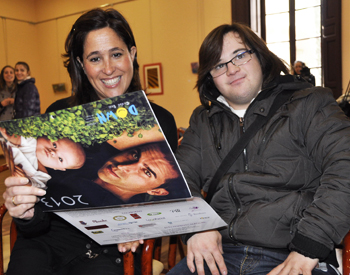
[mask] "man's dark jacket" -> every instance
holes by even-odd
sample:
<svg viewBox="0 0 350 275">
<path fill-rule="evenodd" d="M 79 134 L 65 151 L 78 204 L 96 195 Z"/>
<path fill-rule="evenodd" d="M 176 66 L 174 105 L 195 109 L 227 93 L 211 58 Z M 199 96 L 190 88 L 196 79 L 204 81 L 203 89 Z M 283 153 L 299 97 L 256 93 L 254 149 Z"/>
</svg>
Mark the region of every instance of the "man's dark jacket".
<svg viewBox="0 0 350 275">
<path fill-rule="evenodd" d="M 339 244 L 350 228 L 350 121 L 339 108 L 329 88 L 313 87 L 290 76 L 284 76 L 266 86 L 249 106 L 240 126 L 240 119 L 224 105 L 218 102 L 215 95 L 206 95 L 212 103 L 208 110 L 202 106 L 195 109 L 190 120 L 190 125 L 176 154 L 181 168 L 193 194 L 199 196 L 201 189 L 207 192 L 209 183 L 223 159 L 239 138 L 242 132 L 259 116 L 266 116 L 276 95 L 287 90 L 296 90 L 290 98 L 252 139 L 247 147 L 230 169 L 231 177 L 227 175 L 219 184 L 210 204 L 227 223 L 228 227 L 220 230 L 224 243 L 236 243 L 269 248 L 293 250 L 309 257 L 332 262 L 329 258 L 335 244 Z"/>
</svg>

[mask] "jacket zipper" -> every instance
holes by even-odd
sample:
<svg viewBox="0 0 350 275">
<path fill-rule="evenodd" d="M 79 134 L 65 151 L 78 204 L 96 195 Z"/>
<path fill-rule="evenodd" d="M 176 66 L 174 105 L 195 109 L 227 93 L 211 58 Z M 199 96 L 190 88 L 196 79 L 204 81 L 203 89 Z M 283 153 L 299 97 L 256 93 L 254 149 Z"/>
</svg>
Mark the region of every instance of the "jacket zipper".
<svg viewBox="0 0 350 275">
<path fill-rule="evenodd" d="M 229 225 L 229 230 L 230 238 L 235 241 L 233 231 L 234 223 L 237 218 L 240 214 L 241 212 L 241 205 L 237 195 L 236 194 L 234 190 L 233 183 L 233 178 L 234 174 L 231 174 L 228 180 L 228 183 L 230 195 L 236 207 L 236 211 Z M 240 136 L 244 135 L 245 130 L 244 123 L 244 118 L 240 116 L 239 120 L 240 130 Z M 248 171 L 247 152 L 245 147 L 243 151 L 244 165 L 244 171 Z"/>
<path fill-rule="evenodd" d="M 241 212 L 241 205 L 235 192 L 233 186 L 233 180 L 234 174 L 231 174 L 228 180 L 229 191 L 232 199 L 236 207 L 236 211 L 229 225 L 229 230 L 230 238 L 235 241 L 233 232 L 234 222 L 240 214 Z"/>
<path fill-rule="evenodd" d="M 209 122 L 211 130 L 213 137 L 216 150 L 219 157 L 220 157 L 219 150 L 220 152 L 221 148 L 220 137 L 218 140 L 218 136 L 217 138 L 215 127 L 211 119 L 209 117 Z"/>
<path fill-rule="evenodd" d="M 246 148 L 244 148 L 243 151 L 244 167 L 244 168 L 245 173 L 248 169 L 247 154 Z M 245 131 L 244 122 L 244 118 L 242 117 L 239 118 L 240 126 L 240 136 L 242 136 L 243 135 Z"/>
</svg>

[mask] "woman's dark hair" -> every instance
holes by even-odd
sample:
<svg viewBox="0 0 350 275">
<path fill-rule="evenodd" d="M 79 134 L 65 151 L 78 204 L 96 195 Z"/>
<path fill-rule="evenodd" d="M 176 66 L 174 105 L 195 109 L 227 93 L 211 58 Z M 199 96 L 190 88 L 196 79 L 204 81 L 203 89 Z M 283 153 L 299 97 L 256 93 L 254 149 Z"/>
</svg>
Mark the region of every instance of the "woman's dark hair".
<svg viewBox="0 0 350 275">
<path fill-rule="evenodd" d="M 74 24 L 65 42 L 65 49 L 66 53 L 62 56 L 65 58 L 64 64 L 67 69 L 71 79 L 73 92 L 74 92 L 73 102 L 70 102 L 72 106 L 95 101 L 100 99 L 85 74 L 82 67 L 77 58 L 83 61 L 83 55 L 85 39 L 89 32 L 107 27 L 113 29 L 117 35 L 121 38 L 126 45 L 129 51 L 130 51 L 133 46 L 137 47 L 135 41 L 131 28 L 125 18 L 117 11 L 113 9 L 109 9 L 105 10 L 101 9 L 93 9 L 80 16 Z M 139 66 L 137 60 L 137 52 L 133 62 L 133 68 L 134 72 L 132 80 L 129 87 L 126 92 L 136 91 L 141 89 L 141 86 L 139 74 Z"/>
<path fill-rule="evenodd" d="M 216 87 L 210 74 L 211 69 L 219 62 L 223 47 L 223 41 L 224 37 L 227 33 L 232 32 L 238 35 L 244 45 L 249 49 L 253 50 L 259 61 L 263 74 L 263 87 L 283 72 L 287 75 L 289 73 L 288 69 L 283 61 L 268 49 L 264 41 L 260 38 L 248 27 L 239 23 L 234 23 L 231 25 L 225 24 L 218 27 L 209 33 L 202 43 L 199 53 L 199 61 L 198 78 L 196 86 L 198 88 L 201 104 L 207 108 L 209 107 L 209 101 L 204 95 L 208 93 L 220 95 L 220 93 Z"/>
<path fill-rule="evenodd" d="M 6 68 L 9 68 L 13 70 L 14 73 L 15 69 L 12 66 L 8 65 L 7 65 L 3 67 L 1 71 L 0 78 L 0 90 L 2 90 L 6 89 L 7 84 L 6 83 L 5 79 L 4 78 L 4 73 Z M 17 80 L 15 75 L 14 81 L 11 88 L 11 92 L 15 90 L 17 86 Z"/>
</svg>

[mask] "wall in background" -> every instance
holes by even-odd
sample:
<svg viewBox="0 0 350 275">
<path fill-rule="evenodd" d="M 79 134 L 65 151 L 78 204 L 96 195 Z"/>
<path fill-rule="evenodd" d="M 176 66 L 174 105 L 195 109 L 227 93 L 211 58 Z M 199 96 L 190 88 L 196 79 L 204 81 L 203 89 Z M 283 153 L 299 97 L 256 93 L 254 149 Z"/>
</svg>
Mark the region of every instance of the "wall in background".
<svg viewBox="0 0 350 275">
<path fill-rule="evenodd" d="M 174 114 L 178 126 L 187 127 L 189 118 L 194 108 L 200 104 L 197 93 L 194 88 L 196 81 L 196 75 L 191 72 L 190 63 L 198 61 L 198 52 L 200 45 L 204 38 L 214 27 L 231 21 L 231 0 L 137 0 L 123 1 L 111 0 L 110 3 L 116 3 L 113 7 L 121 12 L 128 20 L 134 32 L 137 44 L 141 76 L 143 82 L 143 73 L 142 69 L 144 64 L 161 62 L 163 67 L 164 95 L 150 96 L 150 100 L 163 106 Z M 106 0 L 14 0 L 8 1 L 0 0 L 0 69 L 7 64 L 13 65 L 20 60 L 28 62 L 31 68 L 32 74 L 36 79 L 42 103 L 42 113 L 53 101 L 70 95 L 70 80 L 64 67 L 61 55 L 64 51 L 64 41 L 74 22 L 82 12 L 107 3 Z M 348 46 L 350 42 L 350 29 L 345 27 L 350 24 L 350 1 L 342 0 L 342 23 L 343 89 L 344 93 L 350 78 L 350 53 Z M 68 91 L 64 93 L 54 93 L 51 84 L 65 82 Z M 42 23 L 33 24 L 17 20 Z M 6 19 L 1 17 L 12 18 L 16 20 Z"/>
<path fill-rule="evenodd" d="M 0 68 L 8 64 L 13 65 L 18 61 L 25 61 L 29 64 L 41 97 L 41 111 L 44 112 L 49 105 L 56 100 L 70 95 L 71 87 L 69 77 L 64 67 L 61 55 L 64 51 L 64 41 L 74 22 L 84 11 L 110 3 L 115 3 L 112 7 L 118 10 L 126 17 L 132 28 L 136 39 L 142 84 L 143 84 L 143 65 L 161 62 L 163 71 L 164 95 L 149 96 L 150 100 L 168 109 L 175 117 L 178 126 L 187 127 L 189 118 L 194 108 L 200 104 L 197 92 L 194 88 L 197 76 L 192 73 L 190 63 L 198 61 L 198 50 L 205 36 L 218 25 L 231 22 L 231 0 L 132 0 L 128 1 L 84 0 L 75 1 L 67 0 L 16 0 L 6 1 L 0 0 L 0 17 L 12 18 L 17 20 L 0 18 Z M 52 84 L 62 82 L 66 84 L 67 92 L 53 93 Z M 37 24 L 25 22 L 19 20 L 34 22 Z"/>
</svg>

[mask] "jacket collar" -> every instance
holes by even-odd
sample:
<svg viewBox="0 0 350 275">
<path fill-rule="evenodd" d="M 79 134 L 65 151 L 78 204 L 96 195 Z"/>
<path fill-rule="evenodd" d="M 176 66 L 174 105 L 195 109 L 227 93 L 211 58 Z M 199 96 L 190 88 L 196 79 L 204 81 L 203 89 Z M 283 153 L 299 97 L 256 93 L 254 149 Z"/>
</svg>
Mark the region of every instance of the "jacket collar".
<svg viewBox="0 0 350 275">
<path fill-rule="evenodd" d="M 274 99 L 276 95 L 283 91 L 288 90 L 296 90 L 294 91 L 302 90 L 313 87 L 310 83 L 302 80 L 293 75 L 280 75 L 273 80 L 269 83 L 263 86 L 263 88 L 256 98 L 252 102 L 249 106 L 247 111 L 258 102 L 260 102 L 259 106 L 265 109 L 269 109 L 273 101 L 271 100 L 264 100 L 270 97 Z M 206 95 L 208 99 L 212 102 L 209 113 L 209 117 L 210 116 L 218 112 L 225 111 L 232 113 L 230 109 L 222 103 L 217 101 L 217 97 L 221 94 L 217 92 L 214 92 L 209 95 Z"/>
<path fill-rule="evenodd" d="M 35 78 L 33 78 L 29 76 L 29 78 L 27 78 L 20 82 L 18 82 L 18 85 L 22 86 L 23 85 L 26 83 L 31 82 L 34 84 L 35 82 Z"/>
</svg>

